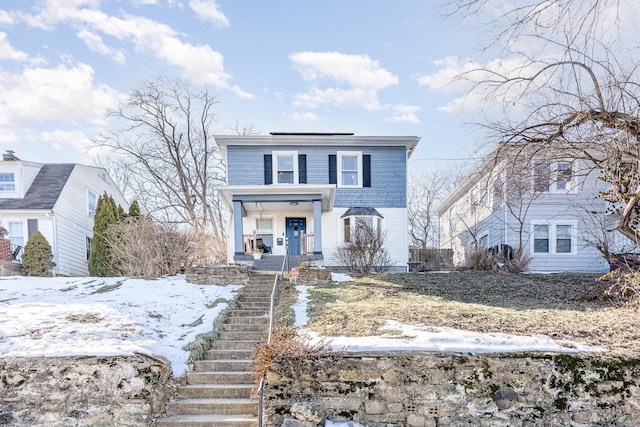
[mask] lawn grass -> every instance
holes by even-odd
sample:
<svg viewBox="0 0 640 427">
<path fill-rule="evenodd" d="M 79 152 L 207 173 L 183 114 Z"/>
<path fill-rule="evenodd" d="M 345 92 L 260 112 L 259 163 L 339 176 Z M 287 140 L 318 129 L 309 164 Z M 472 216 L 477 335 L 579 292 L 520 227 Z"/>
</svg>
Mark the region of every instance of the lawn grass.
<svg viewBox="0 0 640 427">
<path fill-rule="evenodd" d="M 349 282 L 332 282 L 310 289 L 309 321 L 308 328 L 326 336 L 358 336 L 381 335 L 380 327 L 388 320 L 394 320 L 402 323 L 454 328 L 479 332 L 497 332 L 521 335 L 545 334 L 559 341 L 571 340 L 609 349 L 613 353 L 640 354 L 640 315 L 629 307 L 618 305 L 603 299 L 588 298 L 601 283 L 596 282 L 597 274 L 564 273 L 560 274 L 505 274 L 465 271 L 456 271 L 450 273 L 390 274 L 361 277 Z"/>
</svg>

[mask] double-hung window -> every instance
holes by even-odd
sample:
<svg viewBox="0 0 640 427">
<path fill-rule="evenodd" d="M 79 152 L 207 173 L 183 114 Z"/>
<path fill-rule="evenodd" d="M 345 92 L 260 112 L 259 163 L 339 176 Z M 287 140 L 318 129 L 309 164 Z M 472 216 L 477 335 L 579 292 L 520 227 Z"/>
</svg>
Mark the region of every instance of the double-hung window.
<svg viewBox="0 0 640 427">
<path fill-rule="evenodd" d="M 298 184 L 298 157 L 297 152 L 286 152 L 272 152 L 273 164 L 273 182 L 279 184 Z"/>
<path fill-rule="evenodd" d="M 559 221 L 553 221 L 537 224 L 533 223 L 533 254 L 576 254 L 576 230 L 577 224 L 573 223 L 567 223 Z"/>
<path fill-rule="evenodd" d="M 549 225 L 534 225 L 534 253 L 548 253 L 550 248 L 549 245 Z"/>
<path fill-rule="evenodd" d="M 15 174 L 13 173 L 0 173 L 0 192 L 13 192 L 16 190 L 15 181 Z"/>
<path fill-rule="evenodd" d="M 556 165 L 556 175 L 555 186 L 557 191 L 567 191 L 571 189 L 571 185 L 572 171 L 571 165 L 567 162 L 558 162 Z"/>
<path fill-rule="evenodd" d="M 262 239 L 263 243 L 272 248 L 273 246 L 274 227 L 273 226 L 273 218 L 264 218 L 256 218 L 256 237 Z"/>
<path fill-rule="evenodd" d="M 548 163 L 545 162 L 534 165 L 534 172 L 533 183 L 535 192 L 562 193 L 569 192 L 572 188 L 572 181 L 573 173 L 571 163 L 564 161 Z"/>
<path fill-rule="evenodd" d="M 337 151 L 338 175 L 338 180 L 339 178 L 338 186 L 343 187 L 362 187 L 362 181 L 363 177 L 362 172 L 362 152 Z"/>
</svg>

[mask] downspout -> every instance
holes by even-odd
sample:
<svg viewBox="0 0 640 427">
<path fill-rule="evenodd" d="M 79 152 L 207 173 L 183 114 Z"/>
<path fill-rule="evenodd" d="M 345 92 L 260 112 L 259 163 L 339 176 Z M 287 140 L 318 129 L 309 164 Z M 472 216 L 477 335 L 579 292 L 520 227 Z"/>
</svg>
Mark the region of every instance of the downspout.
<svg viewBox="0 0 640 427">
<path fill-rule="evenodd" d="M 503 207 L 504 217 L 504 244 L 508 245 L 508 224 L 507 219 L 508 215 L 506 203 Z"/>
</svg>

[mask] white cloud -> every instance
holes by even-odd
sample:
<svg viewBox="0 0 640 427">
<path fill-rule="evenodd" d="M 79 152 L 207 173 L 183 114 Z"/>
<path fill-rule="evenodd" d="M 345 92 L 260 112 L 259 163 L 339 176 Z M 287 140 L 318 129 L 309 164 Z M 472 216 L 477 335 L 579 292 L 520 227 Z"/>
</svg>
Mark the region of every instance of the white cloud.
<svg viewBox="0 0 640 427">
<path fill-rule="evenodd" d="M 121 41 L 127 41 L 133 44 L 138 52 L 152 52 L 155 56 L 169 64 L 182 69 L 184 75 L 196 83 L 208 84 L 231 91 L 244 98 L 250 98 L 254 96 L 229 83 L 232 76 L 224 72 L 223 56 L 206 45 L 194 45 L 180 40 L 176 32 L 169 26 L 144 17 L 124 14 L 120 17 L 109 15 L 97 9 L 97 2 L 78 0 L 66 0 L 61 5 L 59 0 L 48 0 L 46 6 L 40 9 L 37 15 L 23 17 L 29 25 L 47 28 L 63 23 L 82 28 L 78 34 L 86 43 L 90 43 L 90 48 L 99 50 L 117 58 L 116 50 L 107 47 L 97 33 L 101 33 Z"/>
<path fill-rule="evenodd" d="M 323 89 L 316 87 L 305 93 L 295 94 L 294 105 L 312 108 L 316 108 L 322 105 L 357 106 L 370 110 L 381 108 L 378 98 L 378 91 L 387 87 L 398 84 L 398 77 L 381 67 L 378 61 L 373 60 L 365 55 L 352 55 L 335 52 L 301 52 L 290 55 L 294 69 L 300 73 L 305 80 L 311 81 L 315 84 L 320 84 L 329 80 L 329 88 Z"/>
<path fill-rule="evenodd" d="M 212 22 L 219 27 L 228 27 L 230 24 L 229 20 L 218 8 L 218 6 L 215 0 L 190 0 L 189 5 L 194 12 L 198 15 L 199 19 Z"/>
<path fill-rule="evenodd" d="M 73 131 L 57 130 L 45 131 L 40 133 L 38 139 L 44 142 L 50 143 L 55 149 L 62 150 L 69 146 L 82 153 L 87 153 L 92 141 L 83 131 L 75 130 Z"/>
<path fill-rule="evenodd" d="M 6 11 L 2 10 L 0 10 L 0 25 L 10 25 L 14 23 L 15 22 L 13 16 Z"/>
<path fill-rule="evenodd" d="M 420 106 L 408 105 L 400 104 L 391 106 L 391 108 L 393 111 L 393 115 L 385 120 L 387 121 L 394 122 L 416 123 L 414 124 L 420 123 L 420 119 L 418 117 L 416 113 L 422 109 Z"/>
<path fill-rule="evenodd" d="M 6 59 L 20 62 L 24 61 L 28 59 L 28 55 L 24 52 L 16 50 L 13 48 L 7 39 L 7 34 L 3 32 L 0 32 L 0 60 Z"/>
<path fill-rule="evenodd" d="M 85 44 L 89 49 L 100 54 L 111 57 L 114 60 L 119 63 L 124 64 L 126 59 L 124 53 L 116 49 L 108 47 L 102 40 L 100 36 L 92 32 L 85 29 L 81 29 L 77 34 L 77 35 Z"/>
<path fill-rule="evenodd" d="M 14 74 L 4 73 L 0 74 L 0 125 L 16 127 L 25 120 L 36 120 L 40 121 L 55 120 L 67 121 L 88 120 L 97 123 L 103 122 L 106 112 L 115 105 L 117 101 L 122 95 L 105 85 L 95 86 L 93 82 L 93 69 L 88 65 L 82 63 L 72 67 L 61 65 L 56 68 L 27 68 L 20 74 Z"/>
<path fill-rule="evenodd" d="M 287 116 L 292 120 L 302 122 L 316 122 L 320 120 L 319 116 L 313 113 L 309 112 L 295 112 Z"/>
</svg>

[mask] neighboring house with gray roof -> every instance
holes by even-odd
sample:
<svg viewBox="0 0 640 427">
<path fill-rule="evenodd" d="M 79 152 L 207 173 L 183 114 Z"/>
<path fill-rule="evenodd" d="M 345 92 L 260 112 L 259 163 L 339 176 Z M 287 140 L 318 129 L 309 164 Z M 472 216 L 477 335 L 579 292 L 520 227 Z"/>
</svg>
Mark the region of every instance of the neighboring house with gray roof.
<svg viewBox="0 0 640 427">
<path fill-rule="evenodd" d="M 104 169 L 85 165 L 64 163 L 60 164 L 45 164 L 20 160 L 12 151 L 6 151 L 0 164 L 0 225 L 8 231 L 12 249 L 16 254 L 15 262 L 20 262 L 22 251 L 30 235 L 38 229 L 52 246 L 56 266 L 54 270 L 55 274 L 69 276 L 82 276 L 88 274 L 88 257 L 93 236 L 93 220 L 98 197 L 105 192 L 113 197 L 116 203 L 127 209 L 129 205 L 120 191 Z"/>
</svg>

